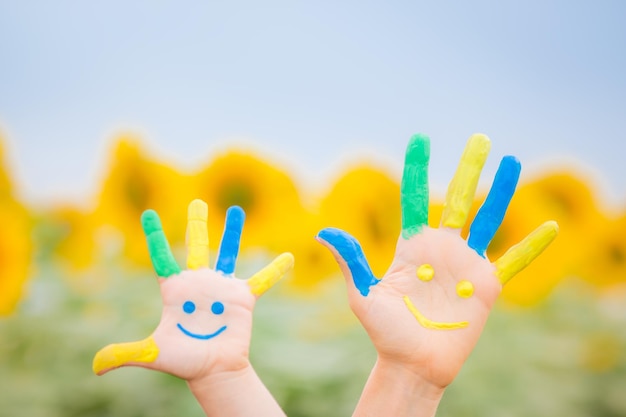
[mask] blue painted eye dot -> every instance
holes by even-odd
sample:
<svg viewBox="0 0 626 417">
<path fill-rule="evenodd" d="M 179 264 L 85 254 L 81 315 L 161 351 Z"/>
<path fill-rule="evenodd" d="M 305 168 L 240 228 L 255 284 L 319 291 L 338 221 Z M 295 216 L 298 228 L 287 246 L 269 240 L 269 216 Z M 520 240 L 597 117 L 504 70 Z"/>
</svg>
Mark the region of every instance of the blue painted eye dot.
<svg viewBox="0 0 626 417">
<path fill-rule="evenodd" d="M 186 301 L 183 305 L 183 311 L 188 314 L 190 314 L 194 312 L 196 308 L 195 304 L 191 301 Z"/>
<path fill-rule="evenodd" d="M 223 303 L 219 302 L 214 302 L 211 307 L 211 311 L 215 314 L 218 315 L 223 313 L 224 311 L 224 307 Z"/>
</svg>

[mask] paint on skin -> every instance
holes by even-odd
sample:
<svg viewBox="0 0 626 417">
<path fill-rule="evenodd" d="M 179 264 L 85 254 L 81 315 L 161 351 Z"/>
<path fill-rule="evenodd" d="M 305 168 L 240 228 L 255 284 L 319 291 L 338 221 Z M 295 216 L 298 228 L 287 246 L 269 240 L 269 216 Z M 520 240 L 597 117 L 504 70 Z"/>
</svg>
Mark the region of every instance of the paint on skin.
<svg viewBox="0 0 626 417">
<path fill-rule="evenodd" d="M 191 202 L 188 207 L 187 240 L 187 267 L 190 269 L 197 269 L 209 266 L 209 244 L 207 223 L 208 217 L 208 206 L 204 201 L 197 199 Z"/>
<path fill-rule="evenodd" d="M 210 334 L 202 334 L 194 333 L 190 331 L 185 328 L 179 323 L 177 323 L 177 327 L 186 335 L 196 339 L 207 340 L 217 336 L 226 330 L 227 326 L 223 326 L 215 332 Z M 182 307 L 183 311 L 187 314 L 191 314 L 195 312 L 196 306 L 194 302 L 188 300 L 183 303 Z M 224 306 L 222 302 L 216 301 L 211 306 L 211 310 L 213 314 L 220 315 L 224 312 Z"/>
<path fill-rule="evenodd" d="M 468 141 L 454 176 L 449 185 L 444 204 L 441 223 L 444 227 L 457 228 L 462 228 L 466 222 L 474 197 L 481 171 L 483 167 L 490 150 L 490 141 L 487 136 L 480 134 L 473 134 Z"/>
<path fill-rule="evenodd" d="M 220 272 L 226 275 L 231 275 L 234 273 L 236 260 L 238 255 L 242 230 L 245 217 L 243 209 L 237 206 L 232 206 L 227 210 L 224 230 L 215 269 Z"/>
<path fill-rule="evenodd" d="M 146 210 L 141 217 L 141 222 L 143 230 L 147 240 L 148 249 L 153 266 L 158 276 L 165 278 L 181 273 L 181 271 L 172 254 L 166 237 L 163 231 L 161 223 L 158 214 L 153 210 Z"/>
<path fill-rule="evenodd" d="M 191 332 L 186 329 L 179 323 L 177 323 L 177 327 L 186 335 L 190 337 L 202 340 L 207 340 L 217 336 L 227 329 L 225 325 L 219 329 L 215 332 L 210 334 L 199 334 Z"/>
<path fill-rule="evenodd" d="M 417 268 L 416 276 L 422 281 L 426 282 L 432 280 L 434 276 L 434 268 L 429 264 L 424 264 Z"/>
<path fill-rule="evenodd" d="M 501 161 L 493 182 L 492 186 L 483 204 L 476 215 L 470 227 L 470 231 L 468 239 L 468 246 L 475 250 L 484 259 L 487 248 L 501 224 L 505 215 L 507 209 L 515 191 L 521 170 L 521 166 L 518 160 L 512 156 L 505 156 Z"/>
<path fill-rule="evenodd" d="M 251 277 L 247 282 L 251 293 L 256 296 L 259 297 L 275 284 L 283 275 L 293 267 L 294 263 L 294 256 L 290 253 L 283 253 L 276 258 L 268 265 Z"/>
<path fill-rule="evenodd" d="M 539 256 L 556 237 L 559 229 L 556 221 L 547 221 L 532 232 L 520 242 L 512 247 L 494 263 L 496 270 L 496 274 L 502 284 L 505 284 L 518 273 L 531 263 L 537 256 Z"/>
<path fill-rule="evenodd" d="M 424 226 L 428 223 L 428 209 L 429 199 L 428 176 L 428 167 L 430 152 L 430 141 L 428 136 L 420 134 L 416 134 L 410 139 L 405 156 L 405 162 L 401 184 L 402 231 L 402 238 L 408 239 L 421 231 Z"/>
<path fill-rule="evenodd" d="M 92 366 L 94 374 L 100 375 L 109 370 L 131 363 L 151 363 L 155 361 L 159 354 L 159 349 L 154 340 L 151 336 L 140 341 L 108 345 L 96 353 Z"/>
<path fill-rule="evenodd" d="M 429 319 L 422 315 L 419 311 L 413 304 L 410 300 L 408 296 L 404 296 L 403 299 L 405 303 L 409 310 L 417 320 L 419 324 L 425 328 L 429 329 L 438 330 L 451 330 L 463 328 L 467 327 L 470 323 L 466 321 L 449 323 L 441 322 L 436 322 Z"/>
<path fill-rule="evenodd" d="M 474 292 L 474 288 L 473 284 L 469 281 L 465 280 L 462 280 L 457 283 L 456 287 L 456 291 L 458 295 L 462 298 L 468 298 L 472 296 Z"/>
<path fill-rule="evenodd" d="M 368 296 L 371 286 L 378 284 L 379 280 L 374 276 L 364 255 L 361 247 L 358 241 L 353 237 L 341 229 L 331 228 L 326 228 L 318 233 L 317 238 L 328 242 L 338 253 L 346 264 L 349 270 L 356 288 L 364 296 Z"/>
</svg>

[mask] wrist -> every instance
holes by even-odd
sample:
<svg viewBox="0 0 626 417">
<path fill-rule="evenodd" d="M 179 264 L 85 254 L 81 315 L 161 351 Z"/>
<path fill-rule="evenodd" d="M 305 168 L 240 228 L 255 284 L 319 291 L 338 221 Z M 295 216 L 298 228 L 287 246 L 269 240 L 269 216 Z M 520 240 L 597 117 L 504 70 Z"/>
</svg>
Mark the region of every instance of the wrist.
<svg viewBox="0 0 626 417">
<path fill-rule="evenodd" d="M 207 416 L 221 416 L 225 415 L 237 417 L 248 417 L 252 415 L 260 415 L 270 417 L 282 417 L 286 415 L 259 378 L 252 366 L 248 362 L 248 365 L 240 369 L 217 372 L 187 381 L 189 388 Z"/>
<path fill-rule="evenodd" d="M 371 373 L 356 410 L 354 416 L 364 417 L 384 415 L 430 417 L 434 416 L 445 391 L 445 387 L 432 382 L 400 363 L 383 359 L 379 357 Z"/>
<path fill-rule="evenodd" d="M 204 390 L 209 388 L 213 388 L 224 385 L 235 384 L 240 380 L 244 379 L 251 374 L 256 373 L 249 361 L 246 361 L 241 363 L 238 367 L 230 369 L 220 369 L 222 370 L 213 369 L 208 373 L 187 379 L 187 383 L 193 393 L 195 389 Z"/>
</svg>

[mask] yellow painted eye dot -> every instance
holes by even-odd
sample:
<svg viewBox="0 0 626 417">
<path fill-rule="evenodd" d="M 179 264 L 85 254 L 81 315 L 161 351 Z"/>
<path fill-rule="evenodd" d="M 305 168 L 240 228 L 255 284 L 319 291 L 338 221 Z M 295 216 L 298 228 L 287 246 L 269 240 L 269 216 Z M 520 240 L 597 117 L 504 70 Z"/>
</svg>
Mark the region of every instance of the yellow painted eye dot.
<svg viewBox="0 0 626 417">
<path fill-rule="evenodd" d="M 434 271 L 433 267 L 429 264 L 424 264 L 419 267 L 418 268 L 416 274 L 419 279 L 423 281 L 429 281 L 433 279 L 434 275 Z"/>
<path fill-rule="evenodd" d="M 472 283 L 466 280 L 462 280 L 457 283 L 456 290 L 458 295 L 463 298 L 468 298 L 472 296 L 474 291 L 474 287 Z"/>
</svg>

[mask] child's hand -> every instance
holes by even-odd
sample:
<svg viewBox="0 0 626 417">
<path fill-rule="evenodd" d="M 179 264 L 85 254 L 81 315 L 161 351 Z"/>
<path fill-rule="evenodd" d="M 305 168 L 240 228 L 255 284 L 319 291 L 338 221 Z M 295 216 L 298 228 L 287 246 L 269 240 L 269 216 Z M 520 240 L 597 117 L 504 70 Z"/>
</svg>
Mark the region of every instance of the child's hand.
<svg viewBox="0 0 626 417">
<path fill-rule="evenodd" d="M 378 353 L 378 365 L 410 372 L 416 379 L 442 389 L 452 382 L 477 341 L 490 311 L 504 284 L 543 251 L 557 234 L 556 222 L 547 222 L 493 263 L 485 258 L 485 251 L 501 222 L 515 188 L 520 170 L 518 160 L 506 156 L 502 161 L 490 192 L 472 224 L 467 242 L 459 236 L 467 219 L 481 171 L 489 150 L 489 140 L 484 135 L 475 135 L 470 138 L 454 178 L 448 188 L 440 229 L 428 228 L 428 180 L 427 173 L 430 145 L 427 136 L 415 135 L 408 145 L 401 188 L 402 228 L 393 262 L 381 280 L 373 276 L 359 244 L 354 238 L 342 230 L 330 228 L 321 231 L 316 238 L 331 250 L 348 282 L 348 294 L 350 306 L 367 331 Z"/>
<path fill-rule="evenodd" d="M 141 218 L 152 262 L 157 274 L 163 301 L 163 309 L 160 323 L 150 336 L 142 341 L 110 345 L 97 352 L 93 362 L 93 370 L 98 376 L 121 366 L 139 366 L 169 373 L 192 382 L 212 374 L 240 371 L 249 367 L 248 356 L 252 324 L 252 313 L 256 300 L 291 268 L 294 259 L 290 253 L 281 254 L 272 263 L 248 280 L 242 280 L 233 276 L 245 213 L 238 207 L 231 207 L 227 213 L 224 232 L 215 270 L 209 268 L 209 255 L 207 229 L 207 205 L 198 199 L 189 204 L 187 236 L 188 257 L 187 262 L 188 270 L 181 271 L 171 253 L 158 216 L 154 211 L 146 211 Z"/>
</svg>

